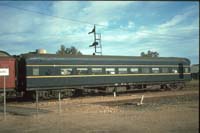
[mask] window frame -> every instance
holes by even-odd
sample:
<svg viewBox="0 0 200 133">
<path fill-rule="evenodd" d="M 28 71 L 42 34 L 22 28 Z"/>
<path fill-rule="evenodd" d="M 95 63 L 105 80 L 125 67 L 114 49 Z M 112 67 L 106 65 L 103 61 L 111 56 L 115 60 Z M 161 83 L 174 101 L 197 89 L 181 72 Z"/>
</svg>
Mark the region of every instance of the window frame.
<svg viewBox="0 0 200 133">
<path fill-rule="evenodd" d="M 178 68 L 171 68 L 171 73 L 179 73 L 178 70 Z"/>
<path fill-rule="evenodd" d="M 60 68 L 60 75 L 72 75 L 73 73 L 73 68 Z M 68 70 L 71 70 L 70 74 L 66 73 L 62 74 L 62 70 L 64 70 L 66 72 L 67 71 L 68 73 Z"/>
<path fill-rule="evenodd" d="M 108 74 L 116 74 L 116 69 L 114 68 L 105 68 L 105 73 Z M 108 71 L 106 70 L 111 69 L 115 71 Z M 107 72 L 111 72 L 112 73 L 107 73 Z"/>
<path fill-rule="evenodd" d="M 151 70 L 152 73 L 160 73 L 160 68 L 158 67 L 152 67 Z M 153 71 L 153 69 L 154 69 L 154 70 Z M 155 69 L 156 69 L 156 70 L 155 71 Z"/>
<path fill-rule="evenodd" d="M 32 75 L 35 76 L 39 76 L 40 75 L 40 71 L 39 68 L 33 68 L 32 71 Z"/>
<path fill-rule="evenodd" d="M 128 68 L 118 68 L 118 74 L 128 74 Z M 120 69 L 121 69 L 121 70 L 120 71 Z M 123 71 L 123 69 L 124 69 L 124 70 Z"/>
<path fill-rule="evenodd" d="M 184 68 L 184 73 L 189 73 L 189 68 L 187 67 Z M 186 72 L 186 70 L 187 70 L 187 71 Z"/>
<path fill-rule="evenodd" d="M 86 75 L 89 74 L 89 68 L 86 67 L 78 67 L 78 68 L 76 68 L 76 73 L 77 75 Z M 83 71 L 86 71 L 84 73 L 82 73 Z M 82 69 L 82 70 L 81 69 Z M 80 73 L 81 72 L 81 73 Z"/>
<path fill-rule="evenodd" d="M 129 69 L 131 74 L 135 74 L 139 73 L 139 68 L 137 67 L 133 67 Z M 132 71 L 133 69 L 137 69 L 137 71 Z"/>
<path fill-rule="evenodd" d="M 141 69 L 141 73 L 146 74 L 152 73 L 151 72 L 149 67 L 142 67 Z M 149 71 L 144 71 L 145 69 Z"/>
<path fill-rule="evenodd" d="M 161 73 L 169 73 L 170 71 L 168 70 L 171 70 L 167 67 L 163 67 L 162 69 L 161 67 Z"/>
<path fill-rule="evenodd" d="M 95 68 L 91 68 L 91 74 L 95 75 L 102 74 L 103 74 L 103 68 L 97 67 L 98 68 L 93 67 Z M 93 70 L 95 69 L 100 69 L 98 70 Z M 100 71 L 99 72 L 99 70 L 100 70 Z"/>
</svg>

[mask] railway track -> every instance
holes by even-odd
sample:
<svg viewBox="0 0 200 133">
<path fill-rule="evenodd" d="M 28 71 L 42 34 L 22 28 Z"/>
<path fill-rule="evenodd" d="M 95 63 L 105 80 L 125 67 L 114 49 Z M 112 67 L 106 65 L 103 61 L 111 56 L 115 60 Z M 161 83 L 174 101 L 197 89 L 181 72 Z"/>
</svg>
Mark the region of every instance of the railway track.
<svg viewBox="0 0 200 133">
<path fill-rule="evenodd" d="M 199 92 L 198 90 L 182 90 L 164 91 L 154 90 L 152 91 L 137 91 L 133 93 L 119 93 L 117 97 L 112 97 L 114 96 L 110 94 L 104 95 L 98 95 L 94 96 L 88 95 L 84 96 L 76 97 L 65 98 L 61 100 L 62 104 L 90 104 L 104 102 L 110 102 L 114 101 L 116 102 L 130 100 L 140 100 L 142 95 L 144 95 L 144 99 L 151 98 L 163 97 L 172 96 L 179 96 L 197 94 L 198 96 Z M 8 105 L 17 106 L 35 106 L 35 101 L 29 101 L 29 100 L 17 102 L 15 99 L 10 99 L 8 103 Z M 53 99 L 47 100 L 39 99 L 39 105 L 46 106 L 53 105 L 58 103 L 58 101 L 57 99 Z M 3 103 L 0 104 L 1 105 L 3 105 Z"/>
<path fill-rule="evenodd" d="M 183 97 L 187 96 L 192 97 L 199 97 L 199 90 L 198 88 L 199 82 L 195 81 L 191 82 L 189 82 L 183 90 L 179 90 L 163 91 L 157 89 L 149 90 L 139 90 L 131 92 L 125 93 L 118 93 L 118 97 L 113 97 L 113 95 L 112 94 L 90 95 L 85 95 L 77 97 L 75 97 L 65 98 L 61 100 L 62 110 L 74 111 L 75 110 L 80 109 L 80 113 L 82 109 L 81 107 L 88 108 L 95 108 L 98 110 L 102 110 L 102 108 L 110 106 L 132 105 L 136 105 L 136 103 L 140 101 L 142 95 L 144 95 L 144 105 L 151 104 L 153 102 L 157 103 L 164 100 L 163 104 L 164 103 L 166 98 L 169 100 L 178 97 Z M 17 99 L 9 99 L 7 103 L 7 112 L 11 114 L 27 116 L 36 114 L 36 105 L 35 101 L 25 100 L 27 101 L 21 101 L 19 102 L 15 100 Z M 38 113 L 43 114 L 51 112 L 55 112 L 58 110 L 58 106 L 59 104 L 58 99 L 45 100 L 39 99 L 39 103 L 38 104 L 39 108 Z M 3 103 L 0 103 L 0 116 L 3 115 Z"/>
<path fill-rule="evenodd" d="M 164 90 L 158 89 L 152 88 L 154 89 L 139 89 L 131 90 L 124 92 L 117 92 L 117 96 L 123 97 L 124 96 L 134 95 L 137 94 L 141 94 L 141 95 L 146 93 L 163 92 Z M 86 98 L 87 100 L 87 98 L 104 97 L 113 97 L 113 93 L 84 93 L 84 94 L 68 97 L 64 97 L 62 98 L 63 100 L 68 99 L 79 99 Z M 22 98 L 10 97 L 12 98 L 7 98 L 7 103 L 13 104 L 17 103 L 16 104 L 22 103 L 20 104 L 25 104 L 34 103 L 35 101 L 34 99 L 28 98 Z M 57 100 L 57 99 L 55 96 L 54 98 L 44 99 L 40 98 L 39 100 L 43 102 L 53 102 Z M 170 92 L 171 90 L 167 90 L 167 91 L 165 90 L 165 92 L 169 91 Z M 3 103 L 3 99 L 0 103 L 0 104 Z M 179 91 L 177 90 L 172 90 L 173 91 Z"/>
<path fill-rule="evenodd" d="M 144 95 L 144 106 L 142 107 L 146 107 L 147 105 L 151 105 L 161 101 L 165 104 L 168 101 L 175 98 L 182 98 L 182 99 L 187 96 L 192 97 L 198 97 L 199 95 L 199 91 L 195 90 L 196 91 L 192 90 L 193 91 L 175 91 L 157 92 L 153 92 L 130 94 L 123 94 L 119 96 L 114 98 L 113 96 L 104 96 L 88 97 L 70 98 L 64 99 L 61 101 L 62 105 L 62 108 L 63 112 L 69 112 L 67 111 L 74 112 L 81 112 L 79 113 L 91 111 L 108 112 L 115 112 L 119 109 L 114 107 L 122 107 L 130 105 L 134 105 L 134 106 L 139 102 L 142 95 Z M 39 108 L 37 112 L 36 105 L 36 104 L 32 102 L 21 102 L 19 103 L 15 102 L 11 102 L 7 104 L 7 113 L 14 115 L 29 116 L 35 115 L 39 113 L 40 114 L 44 114 L 52 112 L 57 112 L 58 110 L 58 101 L 54 100 L 50 100 L 46 101 L 43 101 L 39 102 Z M 3 106 L 0 106 L 0 115 L 3 114 Z"/>
<path fill-rule="evenodd" d="M 148 104 L 152 102 L 157 102 L 166 98 L 172 98 L 188 96 L 196 96 L 200 95 L 198 90 L 193 90 L 181 91 L 175 90 L 177 91 L 167 91 L 163 92 L 159 91 L 153 92 L 152 91 L 144 92 L 131 93 L 121 94 L 116 97 L 111 96 L 113 95 L 101 96 L 90 96 L 84 97 L 70 98 L 62 99 L 61 101 L 62 109 L 66 111 L 67 110 L 76 110 L 77 107 L 78 111 L 81 107 L 88 108 L 93 108 L 93 107 L 102 109 L 102 107 L 109 107 L 125 105 L 136 105 L 139 101 L 140 103 L 141 96 L 144 95 L 144 104 Z M 14 115 L 19 115 L 28 116 L 37 114 L 36 107 L 36 103 L 32 101 L 17 102 L 13 102 L 9 101 L 7 105 L 7 112 Z M 39 111 L 38 109 L 39 114 L 43 114 L 51 112 L 55 112 L 58 108 L 58 101 L 54 99 L 50 100 L 47 100 L 39 101 Z M 3 113 L 3 106 L 0 106 L 0 115 L 2 111 Z M 153 101 L 151 100 L 154 99 Z"/>
<path fill-rule="evenodd" d="M 164 129 L 159 131 L 152 130 L 149 132 L 161 132 L 168 130 L 170 133 L 174 128 L 177 132 L 177 126 L 181 132 L 187 128 L 189 133 L 193 129 L 198 132 L 198 120 L 199 90 L 197 84 L 190 84 L 182 90 L 164 91 L 152 91 L 128 93 L 119 94 L 115 99 L 112 95 L 84 96 L 73 98 L 66 98 L 61 100 L 61 113 L 58 112 L 58 107 L 59 103 L 57 99 L 39 101 L 39 109 L 37 115 L 36 104 L 32 101 L 15 102 L 13 101 L 8 102 L 7 107 L 7 119 L 5 122 L 1 108 L 0 110 L 1 132 L 40 132 L 48 132 L 50 131 L 55 132 L 59 131 L 64 132 L 68 131 L 71 132 L 84 132 L 82 129 L 89 129 L 89 131 L 99 129 L 104 132 L 124 132 L 125 128 L 134 133 L 138 127 L 138 131 L 145 132 L 147 129 L 140 129 L 148 124 L 151 130 L 155 125 Z M 139 102 L 143 94 L 144 96 L 143 106 L 137 106 L 135 103 Z M 113 124 L 117 128 L 117 130 L 113 130 Z M 180 128 L 180 123 L 184 124 Z M 131 124 L 136 122 L 136 124 Z"/>
</svg>

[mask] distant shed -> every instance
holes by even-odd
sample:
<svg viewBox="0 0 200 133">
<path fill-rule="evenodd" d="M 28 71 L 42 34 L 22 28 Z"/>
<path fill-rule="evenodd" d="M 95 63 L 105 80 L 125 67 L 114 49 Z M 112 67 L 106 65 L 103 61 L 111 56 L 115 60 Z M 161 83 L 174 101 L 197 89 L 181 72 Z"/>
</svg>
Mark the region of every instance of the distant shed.
<svg viewBox="0 0 200 133">
<path fill-rule="evenodd" d="M 191 66 L 191 75 L 192 79 L 199 79 L 199 64 L 195 64 Z"/>
</svg>

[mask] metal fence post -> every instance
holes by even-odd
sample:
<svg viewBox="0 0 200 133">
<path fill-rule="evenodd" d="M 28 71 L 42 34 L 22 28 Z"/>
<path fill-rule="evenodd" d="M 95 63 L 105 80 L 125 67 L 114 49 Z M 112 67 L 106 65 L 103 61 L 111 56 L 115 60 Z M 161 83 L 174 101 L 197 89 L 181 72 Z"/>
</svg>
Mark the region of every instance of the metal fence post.
<svg viewBox="0 0 200 133">
<path fill-rule="evenodd" d="M 36 90 L 36 104 L 37 116 L 38 114 L 38 90 Z"/>
<path fill-rule="evenodd" d="M 59 113 L 61 113 L 61 93 L 59 89 L 58 101 L 59 99 Z"/>
<path fill-rule="evenodd" d="M 5 81 L 6 77 L 4 75 L 4 119 L 6 119 L 6 79 Z"/>
</svg>

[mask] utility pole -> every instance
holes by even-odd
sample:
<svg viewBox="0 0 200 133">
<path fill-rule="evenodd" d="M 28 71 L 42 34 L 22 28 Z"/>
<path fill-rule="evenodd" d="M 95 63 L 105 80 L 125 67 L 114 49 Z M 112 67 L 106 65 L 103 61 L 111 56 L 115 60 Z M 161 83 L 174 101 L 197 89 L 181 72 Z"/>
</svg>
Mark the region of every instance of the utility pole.
<svg viewBox="0 0 200 133">
<path fill-rule="evenodd" d="M 94 42 L 92 43 L 93 44 L 88 47 L 94 47 L 95 48 L 95 52 L 92 54 L 94 55 L 98 54 L 102 55 L 102 51 L 101 38 L 101 33 L 96 33 L 96 28 L 94 24 L 94 27 L 92 31 L 87 34 L 95 33 L 94 34 Z"/>
</svg>

